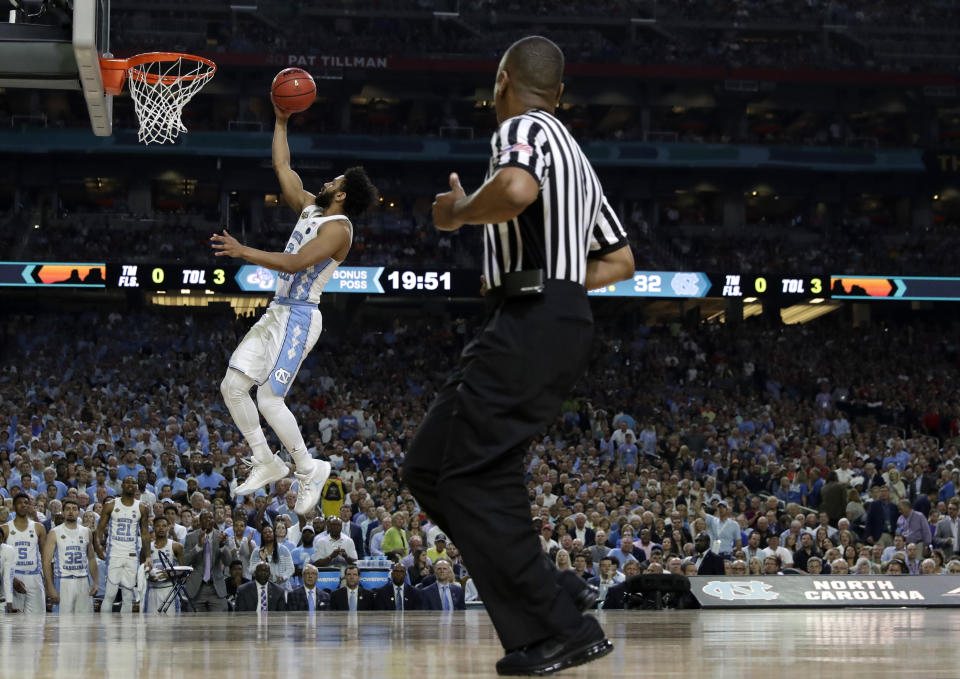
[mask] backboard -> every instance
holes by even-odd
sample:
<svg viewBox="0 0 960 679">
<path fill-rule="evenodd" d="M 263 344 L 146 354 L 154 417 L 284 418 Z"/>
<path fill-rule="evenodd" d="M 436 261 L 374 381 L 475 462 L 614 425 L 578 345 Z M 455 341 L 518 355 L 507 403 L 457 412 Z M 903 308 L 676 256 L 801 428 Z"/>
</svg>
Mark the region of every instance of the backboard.
<svg viewBox="0 0 960 679">
<path fill-rule="evenodd" d="M 67 8 L 66 21 L 43 23 L 10 11 L 10 22 L 0 23 L 0 87 L 10 88 L 79 90 L 83 93 L 91 121 L 92 131 L 98 136 L 109 136 L 112 132 L 112 96 L 104 92 L 99 57 L 109 52 L 110 0 L 73 0 L 71 9 L 69 2 L 58 3 Z M 28 9 L 46 6 L 46 2 L 25 3 Z"/>
</svg>

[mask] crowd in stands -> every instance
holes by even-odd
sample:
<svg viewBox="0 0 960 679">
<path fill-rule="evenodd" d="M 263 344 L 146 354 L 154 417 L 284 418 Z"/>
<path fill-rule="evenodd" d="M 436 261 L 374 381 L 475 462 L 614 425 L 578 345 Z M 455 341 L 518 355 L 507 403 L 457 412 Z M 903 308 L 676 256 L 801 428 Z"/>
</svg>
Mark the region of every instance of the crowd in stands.
<svg viewBox="0 0 960 679">
<path fill-rule="evenodd" d="M 589 371 L 547 430 L 531 442 L 524 461 L 533 521 L 549 558 L 600 586 L 602 607 L 643 606 L 616 586 L 626 575 L 666 572 L 758 573 L 955 573 L 960 472 L 956 324 L 926 322 L 849 328 L 832 319 L 793 327 L 748 321 L 741 324 L 647 327 L 623 316 L 600 322 Z M 138 498 L 172 524 L 172 538 L 183 542 L 205 512 L 237 549 L 235 584 L 257 575 L 258 561 L 287 600 L 307 576 L 308 562 L 339 565 L 352 589 L 358 574 L 345 568 L 357 559 L 384 556 L 403 565 L 396 578 L 406 585 L 460 582 L 453 608 L 473 597 L 467 564 L 405 489 L 400 469 L 407 445 L 434 394 L 472 330 L 473 321 L 432 316 L 415 319 L 372 318 L 361 327 L 329 327 L 305 364 L 288 400 L 315 455 L 330 459 L 338 473 L 315 516 L 296 517 L 288 481 L 248 498 L 233 498 L 230 490 L 245 478 L 247 449 L 220 400 L 218 387 L 229 354 L 252 319 L 229 320 L 218 315 L 83 312 L 73 317 L 0 315 L 0 523 L 7 521 L 15 496 L 30 495 L 29 514 L 49 527 L 61 522 L 64 499 L 78 500 L 83 525 L 94 525 L 105 501 L 121 492 L 123 477 L 136 476 Z M 332 557 L 324 550 L 349 539 L 355 551 Z"/>
<path fill-rule="evenodd" d="M 494 0 L 459 3 L 456 21 L 435 23 L 433 11 L 451 12 L 449 0 L 415 4 L 376 2 L 344 4 L 344 21 L 338 21 L 336 15 L 311 16 L 311 32 L 278 33 L 269 22 L 252 19 L 212 24 L 202 22 L 180 33 L 172 29 L 173 16 L 140 8 L 133 12 L 115 12 L 115 46 L 124 49 L 138 47 L 152 31 L 163 30 L 167 20 L 169 37 L 181 50 L 217 49 L 227 51 L 261 51 L 277 49 L 306 53 L 379 54 L 402 57 L 457 55 L 466 58 L 496 59 L 516 37 L 545 29 L 563 47 L 570 61 L 701 64 L 724 64 L 731 67 L 804 68 L 955 71 L 956 63 L 947 57 L 956 39 L 912 35 L 907 29 L 937 29 L 957 20 L 960 9 L 948 0 L 913 3 L 881 2 L 765 2 L 749 0 L 706 2 L 637 0 L 580 3 L 550 0 L 533 3 Z M 856 43 L 833 40 L 825 46 L 819 28 L 840 25 L 850 29 L 885 27 L 898 34 L 893 46 L 869 33 L 856 34 Z M 614 17 L 656 19 L 665 32 L 629 35 L 622 24 L 612 26 L 577 22 Z M 260 10 L 268 17 L 296 22 L 301 8 L 270 9 L 269 3 Z M 777 30 L 757 33 L 758 24 L 783 28 L 784 23 L 795 27 L 786 40 Z M 394 12 L 384 17 L 363 16 L 363 12 Z M 550 25 L 537 24 L 540 18 L 550 17 Z M 394 13 L 407 12 L 406 18 Z"/>
<path fill-rule="evenodd" d="M 656 228 L 639 208 L 625 206 L 621 219 L 627 228 L 639 270 L 696 270 L 710 272 L 839 274 L 844 273 L 952 276 L 956 268 L 951 254 L 960 244 L 960 229 L 955 219 L 938 220 L 926 228 L 909 231 L 875 222 L 864 216 L 845 215 L 835 226 L 772 219 L 748 224 L 739 230 L 706 227 L 701 215 L 666 207 Z M 42 220 L 42 227 L 35 230 L 33 220 L 8 218 L 5 236 L 13 259 L 36 261 L 70 261 L 81 251 L 86 261 L 116 262 L 120 252 L 125 263 L 170 262 L 209 264 L 208 237 L 220 224 L 198 211 L 157 212 L 149 215 L 130 215 L 121 200 L 112 209 L 69 211 Z M 417 268 L 452 266 L 465 269 L 479 269 L 479 244 L 472 230 L 444 234 L 432 228 L 428 196 L 396 199 L 367 214 L 358 225 L 348 266 L 407 266 Z M 281 250 L 294 224 L 292 214 L 279 208 L 254 228 L 247 226 L 230 229 L 248 245 L 270 251 Z"/>
</svg>

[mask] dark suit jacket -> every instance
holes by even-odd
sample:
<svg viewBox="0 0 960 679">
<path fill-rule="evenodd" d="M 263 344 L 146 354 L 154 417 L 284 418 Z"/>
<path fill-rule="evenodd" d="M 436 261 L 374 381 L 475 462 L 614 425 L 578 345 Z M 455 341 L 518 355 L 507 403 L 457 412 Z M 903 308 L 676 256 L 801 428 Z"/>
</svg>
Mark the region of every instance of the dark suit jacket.
<svg viewBox="0 0 960 679">
<path fill-rule="evenodd" d="M 595 531 L 591 528 L 585 526 L 584 547 L 588 548 L 595 545 Z M 572 531 L 572 535 L 576 538 L 576 531 Z"/>
<path fill-rule="evenodd" d="M 287 594 L 287 605 L 286 610 L 291 611 L 309 611 L 306 588 L 305 586 L 300 586 Z M 316 610 L 328 610 L 330 602 L 330 596 L 327 591 L 319 588 L 315 588 L 315 606 Z"/>
<path fill-rule="evenodd" d="M 394 585 L 392 580 L 374 591 L 375 599 L 375 610 L 385 611 L 396 610 Z M 404 610 L 423 610 L 423 605 L 421 592 L 411 585 L 404 583 L 403 588 L 403 604 Z"/>
<path fill-rule="evenodd" d="M 626 587 L 625 582 L 609 587 L 603 603 L 603 610 L 614 609 L 625 609 L 625 603 L 629 597 Z"/>
<path fill-rule="evenodd" d="M 349 524 L 349 530 L 346 530 L 347 526 L 344 526 L 344 533 L 348 533 L 353 540 L 355 546 L 358 553 L 358 559 L 364 559 L 367 552 L 366 546 L 364 545 L 362 537 L 362 531 L 360 527 L 356 525 L 351 521 Z"/>
<path fill-rule="evenodd" d="M 214 528 L 208 538 L 211 542 L 212 547 L 211 556 L 211 578 L 218 597 L 223 598 L 227 597 L 225 578 L 228 573 L 229 565 L 234 558 L 230 540 L 226 540 L 223 547 L 219 547 L 221 532 Z M 204 549 L 200 547 L 199 542 L 201 531 L 197 529 L 187 534 L 183 546 L 183 565 L 193 567 L 193 571 L 188 578 L 185 587 L 187 594 L 192 598 L 197 596 L 201 587 L 204 568 Z"/>
<path fill-rule="evenodd" d="M 439 586 L 436 582 L 422 589 L 423 605 L 423 610 L 443 610 L 442 604 L 440 599 Z M 453 600 L 454 610 L 465 610 L 465 600 L 463 590 L 458 584 L 451 585 L 450 593 Z"/>
<path fill-rule="evenodd" d="M 243 585 L 238 588 L 236 597 L 235 610 L 239 612 L 253 612 L 259 610 L 258 591 L 256 581 L 252 581 Z M 283 611 L 287 610 L 285 597 L 285 591 L 279 586 L 272 582 L 267 582 L 268 611 Z"/>
<path fill-rule="evenodd" d="M 705 554 L 698 568 L 698 575 L 724 575 L 725 571 L 724 560 L 718 555 L 708 550 Z"/>
<path fill-rule="evenodd" d="M 899 511 L 896 505 L 892 503 L 886 503 L 886 507 L 881 500 L 877 499 L 870 503 L 867 510 L 865 525 L 865 532 L 868 537 L 873 537 L 874 541 L 878 540 L 882 534 L 886 518 L 889 518 L 891 526 L 891 534 L 895 532 L 899 515 Z"/>
<path fill-rule="evenodd" d="M 330 610 L 337 611 L 348 611 L 349 607 L 347 597 L 347 588 L 344 586 L 333 591 L 330 596 Z M 374 593 L 358 585 L 357 610 L 359 611 L 374 610 Z"/>
</svg>

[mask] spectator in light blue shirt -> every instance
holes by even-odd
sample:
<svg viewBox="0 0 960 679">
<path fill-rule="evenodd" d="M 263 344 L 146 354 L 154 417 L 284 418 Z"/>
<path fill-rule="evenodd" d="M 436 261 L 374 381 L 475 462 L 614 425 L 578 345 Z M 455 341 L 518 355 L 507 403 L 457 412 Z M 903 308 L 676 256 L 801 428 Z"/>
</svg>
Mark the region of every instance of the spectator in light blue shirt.
<svg viewBox="0 0 960 679">
<path fill-rule="evenodd" d="M 60 481 L 56 480 L 56 470 L 51 467 L 46 467 L 43 475 L 44 479 L 42 483 L 38 485 L 39 490 L 40 490 L 49 497 L 49 493 L 47 491 L 48 486 L 52 485 L 57 489 L 55 499 L 62 499 L 66 496 L 67 488 L 65 484 Z"/>
<path fill-rule="evenodd" d="M 122 482 L 126 477 L 131 476 L 136 478 L 140 470 L 144 470 L 145 467 L 136 462 L 136 454 L 134 450 L 128 450 L 124 457 L 124 464 L 118 467 L 118 479 Z"/>
<path fill-rule="evenodd" d="M 175 465 L 169 465 L 166 470 L 166 474 L 162 477 L 157 479 L 155 486 L 162 493 L 163 486 L 167 485 L 171 486 L 172 494 L 174 498 L 180 493 L 187 493 L 187 485 L 186 480 L 177 476 L 177 469 Z"/>
<path fill-rule="evenodd" d="M 203 463 L 202 468 L 203 472 L 197 478 L 199 487 L 205 490 L 213 491 L 220 486 L 221 483 L 225 481 L 225 477 L 220 474 L 213 471 L 213 462 L 208 457 Z"/>
<path fill-rule="evenodd" d="M 732 555 L 734 551 L 742 547 L 742 536 L 739 525 L 731 516 L 730 508 L 726 501 L 721 500 L 717 506 L 717 515 L 715 516 L 703 512 L 703 516 L 706 522 L 707 528 L 711 536 L 711 549 L 721 555 Z"/>
</svg>

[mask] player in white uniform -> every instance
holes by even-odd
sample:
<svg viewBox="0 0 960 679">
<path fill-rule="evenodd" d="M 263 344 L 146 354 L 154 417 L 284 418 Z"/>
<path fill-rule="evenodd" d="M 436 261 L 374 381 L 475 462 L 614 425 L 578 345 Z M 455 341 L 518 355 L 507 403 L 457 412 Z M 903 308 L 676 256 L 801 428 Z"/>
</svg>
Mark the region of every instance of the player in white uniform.
<svg viewBox="0 0 960 679">
<path fill-rule="evenodd" d="M 305 357 L 321 333 L 322 319 L 317 306 L 323 288 L 350 251 L 353 232 L 352 222 L 374 203 L 377 193 L 362 167 L 354 167 L 324 185 L 318 196 L 305 191 L 300 177 L 291 169 L 286 133 L 289 114 L 275 107 L 276 121 L 272 150 L 273 162 L 286 203 L 301 215 L 283 252 L 267 252 L 243 246 L 225 231 L 210 238 L 217 256 L 237 257 L 280 272 L 275 298 L 232 355 L 220 390 L 232 417 L 252 450 L 252 468 L 245 482 L 234 491 L 239 495 L 249 494 L 286 476 L 289 470 L 282 460 L 271 452 L 260 425 L 257 407 L 295 462 L 298 491 L 295 511 L 302 516 L 316 507 L 331 464 L 311 458 L 295 418 L 283 401 Z M 248 392 L 258 384 L 256 405 Z"/>
<path fill-rule="evenodd" d="M 14 500 L 15 519 L 0 528 L 0 534 L 5 544 L 13 549 L 11 556 L 13 562 L 11 570 L 13 593 L 7 604 L 8 611 L 41 614 L 46 614 L 46 605 L 41 564 L 40 543 L 46 540 L 46 531 L 42 525 L 29 519 L 29 515 L 31 499 L 26 494 L 20 494 Z"/>
<path fill-rule="evenodd" d="M 150 552 L 149 529 L 149 509 L 145 504 L 136 500 L 137 480 L 129 475 L 122 482 L 121 497 L 108 500 L 104 505 L 96 533 L 95 547 L 98 556 L 106 562 L 107 572 L 107 584 L 100 612 L 105 614 L 111 612 L 119 588 L 124 588 L 121 612 L 132 612 L 137 589 L 136 584 L 138 567 L 141 560 L 146 561 Z M 142 536 L 142 554 L 137 554 Z"/>
<path fill-rule="evenodd" d="M 159 516 L 153 520 L 153 530 L 154 542 L 151 551 L 151 558 L 145 565 L 147 572 L 147 594 L 145 604 L 141 611 L 145 613 L 157 613 L 160 607 L 170 595 L 173 585 L 168 578 L 159 556 L 160 552 L 165 554 L 169 565 L 179 565 L 182 560 L 183 546 L 168 537 L 169 523 L 165 517 Z M 179 611 L 179 601 L 174 601 L 168 610 Z"/>
<path fill-rule="evenodd" d="M 43 555 L 43 568 L 47 589 L 47 597 L 52 603 L 57 604 L 59 614 L 88 613 L 93 611 L 92 598 L 98 590 L 98 572 L 89 529 L 78 525 L 79 505 L 75 500 L 65 499 L 62 508 L 64 522 L 50 531 L 44 544 Z"/>
</svg>

